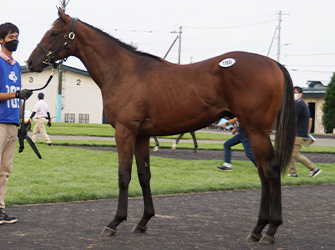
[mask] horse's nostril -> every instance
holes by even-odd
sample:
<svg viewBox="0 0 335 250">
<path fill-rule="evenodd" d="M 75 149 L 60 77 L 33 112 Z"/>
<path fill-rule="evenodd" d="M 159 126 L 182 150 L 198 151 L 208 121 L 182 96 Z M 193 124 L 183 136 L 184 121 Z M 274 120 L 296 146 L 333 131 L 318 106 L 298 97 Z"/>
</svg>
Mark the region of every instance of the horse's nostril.
<svg viewBox="0 0 335 250">
<path fill-rule="evenodd" d="M 32 70 L 33 66 L 33 63 L 31 59 L 28 59 L 26 63 L 26 65 L 29 71 L 34 71 Z"/>
<path fill-rule="evenodd" d="M 29 67 L 30 66 L 32 65 L 31 59 L 29 59 L 26 61 L 26 65 L 28 69 Z"/>
</svg>

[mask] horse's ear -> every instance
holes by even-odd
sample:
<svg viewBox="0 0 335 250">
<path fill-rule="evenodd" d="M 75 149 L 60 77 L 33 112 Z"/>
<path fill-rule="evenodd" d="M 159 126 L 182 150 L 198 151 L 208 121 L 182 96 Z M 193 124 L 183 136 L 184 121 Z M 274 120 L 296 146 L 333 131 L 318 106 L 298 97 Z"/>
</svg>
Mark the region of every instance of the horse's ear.
<svg viewBox="0 0 335 250">
<path fill-rule="evenodd" d="M 62 8 L 58 8 L 58 13 L 60 20 L 65 21 L 66 20 L 66 16 L 67 16 L 63 10 Z"/>
</svg>

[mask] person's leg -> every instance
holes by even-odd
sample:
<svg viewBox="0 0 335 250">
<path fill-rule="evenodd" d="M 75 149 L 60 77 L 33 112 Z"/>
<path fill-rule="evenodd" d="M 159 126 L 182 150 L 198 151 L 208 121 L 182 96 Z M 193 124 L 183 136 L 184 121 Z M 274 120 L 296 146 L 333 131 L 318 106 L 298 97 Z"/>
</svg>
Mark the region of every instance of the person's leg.
<svg viewBox="0 0 335 250">
<path fill-rule="evenodd" d="M 0 144 L 2 147 L 1 151 L 0 168 L 0 211 L 1 223 L 12 224 L 17 222 L 17 218 L 13 216 L 7 214 L 4 209 L 5 208 L 5 204 L 4 200 L 7 188 L 8 179 L 12 171 L 13 164 L 13 160 L 15 153 L 17 138 L 17 132 L 18 130 L 16 125 L 6 124 L 7 128 L 6 136 L 5 140 Z M 1 133 L 2 135 L 2 130 Z"/>
<path fill-rule="evenodd" d="M 52 143 L 49 137 L 46 132 L 45 124 L 46 120 L 45 118 L 39 118 L 37 121 L 38 126 L 38 130 L 39 130 L 41 134 L 49 145 L 50 144 Z"/>
<path fill-rule="evenodd" d="M 4 200 L 7 188 L 7 185 L 8 179 L 12 171 L 13 164 L 13 160 L 15 153 L 17 138 L 17 128 L 15 125 L 1 124 L 0 125 L 0 144 L 1 148 L 0 163 L 0 208 L 4 208 L 5 206 Z"/>
<path fill-rule="evenodd" d="M 305 140 L 305 139 L 301 137 L 297 137 L 296 139 L 295 146 L 296 144 L 298 149 L 299 147 L 299 149 L 296 153 L 295 151 L 294 157 L 297 161 L 301 163 L 310 170 L 312 171 L 316 169 L 317 168 L 308 158 L 303 155 L 302 155 L 300 151 Z"/>
<path fill-rule="evenodd" d="M 33 129 L 32 141 L 35 143 L 36 143 L 37 136 L 38 130 L 38 124 L 37 121 Z"/>
<path fill-rule="evenodd" d="M 244 148 L 245 153 L 247 157 L 251 160 L 256 167 L 257 167 L 257 164 L 256 164 L 254 156 L 252 150 L 249 138 L 247 137 L 248 136 L 244 137 L 241 141 Z"/>
<path fill-rule="evenodd" d="M 295 162 L 294 157 L 293 159 L 293 154 L 289 164 L 288 171 L 289 172 L 288 176 L 295 177 L 297 177 Z"/>
<path fill-rule="evenodd" d="M 235 135 L 235 136 L 228 140 L 224 143 L 224 162 L 222 166 L 217 166 L 218 169 L 222 171 L 230 171 L 232 170 L 231 157 L 231 147 L 242 142 L 240 140 L 238 136 L 239 135 Z"/>
<path fill-rule="evenodd" d="M 289 173 L 288 175 L 291 177 L 297 177 L 297 173 L 296 169 L 295 160 L 298 154 L 300 154 L 300 152 L 302 145 L 301 141 L 297 138 L 299 137 L 295 137 L 295 141 L 292 156 L 291 161 L 290 161 L 288 169 Z"/>
<path fill-rule="evenodd" d="M 235 136 L 231 138 L 224 143 L 224 162 L 231 164 L 231 147 L 240 143 L 242 143 L 241 142 L 238 135 L 235 135 Z"/>
</svg>

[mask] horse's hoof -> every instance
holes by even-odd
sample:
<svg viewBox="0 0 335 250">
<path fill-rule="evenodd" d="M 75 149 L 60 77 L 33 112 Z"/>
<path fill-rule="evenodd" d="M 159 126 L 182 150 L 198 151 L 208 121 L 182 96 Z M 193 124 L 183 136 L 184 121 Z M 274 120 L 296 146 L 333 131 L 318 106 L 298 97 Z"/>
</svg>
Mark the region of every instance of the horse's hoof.
<svg viewBox="0 0 335 250">
<path fill-rule="evenodd" d="M 251 241 L 256 242 L 260 241 L 261 237 L 261 235 L 259 236 L 253 233 L 250 233 L 247 238 L 247 240 Z"/>
<path fill-rule="evenodd" d="M 105 227 L 101 233 L 100 235 L 103 236 L 111 236 L 115 235 L 117 231 L 115 230 L 117 229 L 108 228 L 110 227 Z"/>
<path fill-rule="evenodd" d="M 137 224 L 133 229 L 132 232 L 137 233 L 142 233 L 146 232 L 147 228 L 148 227 L 144 227 Z"/>
<path fill-rule="evenodd" d="M 259 244 L 268 245 L 273 245 L 275 243 L 275 239 L 272 237 L 265 234 L 264 235 L 259 242 Z"/>
</svg>

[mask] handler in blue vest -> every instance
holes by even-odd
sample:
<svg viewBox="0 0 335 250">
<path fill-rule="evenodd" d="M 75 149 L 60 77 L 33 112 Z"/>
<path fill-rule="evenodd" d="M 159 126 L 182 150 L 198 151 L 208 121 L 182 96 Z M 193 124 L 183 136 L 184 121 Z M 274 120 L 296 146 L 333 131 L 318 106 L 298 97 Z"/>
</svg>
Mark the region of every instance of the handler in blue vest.
<svg viewBox="0 0 335 250">
<path fill-rule="evenodd" d="M 1 45 L 0 58 L 0 151 L 1 149 L 0 158 L 0 225 L 6 223 L 14 223 L 18 220 L 13 216 L 8 215 L 4 210 L 5 206 L 4 200 L 7 187 L 8 179 L 12 171 L 13 160 L 15 151 L 18 133 L 18 127 L 20 123 L 20 117 L 21 99 L 28 99 L 33 92 L 29 90 L 21 90 L 21 68 L 18 62 L 12 57 L 12 53 L 16 51 L 19 41 L 19 30 L 13 23 L 5 23 L 0 25 L 0 41 Z"/>
</svg>

